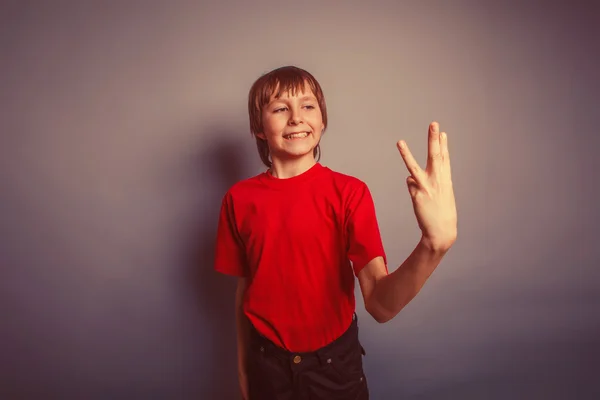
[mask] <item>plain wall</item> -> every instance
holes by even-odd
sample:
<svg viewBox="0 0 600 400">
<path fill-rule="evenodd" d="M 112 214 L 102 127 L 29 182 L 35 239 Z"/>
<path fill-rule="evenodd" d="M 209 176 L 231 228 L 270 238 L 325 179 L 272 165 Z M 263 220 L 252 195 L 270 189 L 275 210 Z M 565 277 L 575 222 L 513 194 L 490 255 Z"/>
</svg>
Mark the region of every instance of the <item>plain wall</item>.
<svg viewBox="0 0 600 400">
<path fill-rule="evenodd" d="M 436 119 L 448 134 L 459 217 L 459 239 L 416 299 L 391 322 L 380 325 L 367 315 L 357 290 L 361 338 L 366 348 L 365 367 L 373 399 L 585 399 L 600 395 L 597 377 L 600 352 L 600 279 L 598 162 L 598 6 L 592 2 L 486 2 L 460 1 L 286 2 L 4 1 L 0 7 L 0 264 L 0 397 L 8 399 L 236 399 L 237 392 L 233 303 L 235 280 L 212 272 L 213 248 L 220 200 L 232 183 L 263 171 L 249 129 L 246 104 L 250 84 L 263 73 L 289 63 L 310 70 L 324 86 L 331 121 L 322 143 L 323 165 L 366 181 L 373 194 L 391 271 L 403 262 L 420 236 L 405 183 L 407 172 L 394 144 L 404 138 L 419 161 L 425 163 L 427 124 Z"/>
</svg>

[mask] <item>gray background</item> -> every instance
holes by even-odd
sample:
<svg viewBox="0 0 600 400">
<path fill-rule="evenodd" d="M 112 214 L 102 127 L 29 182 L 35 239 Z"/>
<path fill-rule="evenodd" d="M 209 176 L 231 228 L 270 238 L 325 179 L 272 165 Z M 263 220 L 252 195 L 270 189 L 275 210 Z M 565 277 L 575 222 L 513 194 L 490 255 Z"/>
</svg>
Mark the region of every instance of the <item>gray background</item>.
<svg viewBox="0 0 600 400">
<path fill-rule="evenodd" d="M 391 269 L 399 265 L 416 245 L 419 234 L 404 181 L 407 173 L 394 143 L 404 138 L 420 162 L 425 163 L 427 125 L 437 119 L 449 137 L 459 215 L 459 239 L 420 294 L 394 321 L 378 326 L 358 304 L 362 339 L 368 352 L 365 362 L 373 399 L 587 399 L 599 396 L 600 302 L 598 183 L 598 3 L 432 1 L 418 2 L 283 2 L 3 1 L 0 10 L 1 73 L 0 78 L 0 265 L 0 397 L 10 399 L 234 399 L 237 393 L 233 305 L 235 280 L 212 272 L 212 256 L 220 198 L 232 183 L 262 171 L 247 122 L 246 97 L 251 83 L 263 72 L 290 63 L 310 70 L 323 85 L 329 108 L 330 126 L 323 140 L 323 164 L 366 181 L 373 194 Z"/>
</svg>

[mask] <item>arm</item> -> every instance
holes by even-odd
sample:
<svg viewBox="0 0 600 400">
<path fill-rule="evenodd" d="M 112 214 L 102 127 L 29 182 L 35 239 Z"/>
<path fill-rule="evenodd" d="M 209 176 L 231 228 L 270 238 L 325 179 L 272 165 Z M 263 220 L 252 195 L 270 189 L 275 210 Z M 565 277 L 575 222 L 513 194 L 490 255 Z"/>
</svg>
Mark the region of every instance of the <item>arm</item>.
<svg viewBox="0 0 600 400">
<path fill-rule="evenodd" d="M 215 253 L 215 270 L 224 274 L 238 277 L 235 299 L 235 314 L 237 337 L 238 369 L 238 376 L 243 400 L 248 400 L 247 368 L 249 329 L 249 322 L 243 313 L 243 301 L 247 286 L 247 277 L 249 273 L 247 266 L 244 244 L 237 230 L 233 195 L 230 190 L 223 198 L 220 210 Z"/>
<path fill-rule="evenodd" d="M 445 252 L 433 250 L 427 245 L 426 241 L 421 240 L 414 250 L 401 266 L 392 273 L 388 274 L 382 257 L 378 257 L 369 262 L 358 274 L 358 278 L 366 309 L 378 323 L 384 323 L 395 317 L 419 292 L 442 259 Z"/>
<path fill-rule="evenodd" d="M 457 214 L 452 182 L 447 137 L 445 133 L 439 134 L 439 125 L 435 122 L 429 125 L 428 138 L 428 156 L 426 169 L 422 171 L 403 140 L 398 142 L 398 148 L 410 174 L 407 183 L 417 221 L 423 235 L 416 248 L 398 269 L 388 275 L 383 258 L 378 257 L 370 261 L 357 273 L 367 310 L 379 323 L 388 321 L 400 312 L 418 293 L 457 238 Z"/>
<path fill-rule="evenodd" d="M 247 360 L 248 347 L 249 343 L 249 322 L 245 316 L 243 310 L 243 300 L 247 285 L 247 281 L 246 278 L 238 278 L 238 281 L 235 298 L 235 310 L 237 334 L 238 371 L 238 377 L 243 400 L 248 400 Z"/>
</svg>

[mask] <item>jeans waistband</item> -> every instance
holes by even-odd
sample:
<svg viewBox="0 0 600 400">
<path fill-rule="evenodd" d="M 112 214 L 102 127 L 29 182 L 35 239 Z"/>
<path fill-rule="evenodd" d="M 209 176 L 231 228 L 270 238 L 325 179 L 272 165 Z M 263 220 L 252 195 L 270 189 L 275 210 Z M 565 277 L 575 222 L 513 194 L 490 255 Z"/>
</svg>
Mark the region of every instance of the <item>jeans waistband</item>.
<svg viewBox="0 0 600 400">
<path fill-rule="evenodd" d="M 329 359 L 331 355 L 350 347 L 356 345 L 360 346 L 363 355 L 364 351 L 358 340 L 358 327 L 356 314 L 353 314 L 352 322 L 345 332 L 339 337 L 332 342 L 314 351 L 304 352 L 292 352 L 276 345 L 257 331 L 251 323 L 251 345 L 257 346 L 260 351 L 268 355 L 287 360 L 294 357 L 299 356 L 303 359 L 317 358 L 321 361 Z"/>
</svg>

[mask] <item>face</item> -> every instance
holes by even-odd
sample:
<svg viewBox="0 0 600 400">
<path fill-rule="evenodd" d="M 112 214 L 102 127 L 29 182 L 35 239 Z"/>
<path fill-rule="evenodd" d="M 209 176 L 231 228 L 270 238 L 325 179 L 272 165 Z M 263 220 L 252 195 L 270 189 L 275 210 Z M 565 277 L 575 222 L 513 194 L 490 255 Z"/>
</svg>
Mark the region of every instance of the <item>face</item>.
<svg viewBox="0 0 600 400">
<path fill-rule="evenodd" d="M 283 161 L 313 157 L 313 150 L 318 144 L 324 129 L 321 111 L 317 100 L 307 84 L 304 91 L 297 91 L 294 96 L 290 93 L 284 93 L 278 98 L 272 97 L 270 102 L 263 109 L 262 117 L 263 127 L 263 132 L 256 135 L 267 141 L 272 159 Z"/>
</svg>

